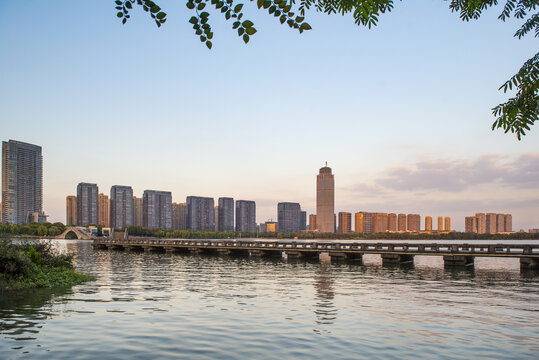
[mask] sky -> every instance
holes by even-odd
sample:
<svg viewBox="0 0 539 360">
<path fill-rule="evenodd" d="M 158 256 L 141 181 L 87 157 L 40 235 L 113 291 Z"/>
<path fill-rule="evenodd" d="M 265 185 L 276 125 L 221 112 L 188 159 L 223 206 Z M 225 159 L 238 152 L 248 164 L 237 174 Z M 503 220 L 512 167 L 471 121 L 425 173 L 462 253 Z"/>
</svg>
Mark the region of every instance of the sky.
<svg viewBox="0 0 539 360">
<path fill-rule="evenodd" d="M 378 27 L 370 29 L 355 25 L 352 16 L 326 15 L 311 11 L 306 17 L 313 30 L 299 34 L 256 8 L 256 3 L 247 2 L 242 10 L 258 31 L 246 45 L 218 12 L 209 16 L 215 34 L 211 52 L 199 41 L 187 19 L 191 16 L 183 1 L 156 1 L 169 16 L 165 25 L 158 29 L 147 14 L 137 7 L 126 25 L 120 23 L 112 0 L 85 2 L 72 1 L 0 0 L 0 140 L 12 139 L 41 145 L 44 158 L 44 208 L 51 221 L 65 221 L 65 196 L 75 194 L 78 182 L 97 182 L 100 191 L 109 194 L 111 185 L 131 185 L 137 197 L 146 189 L 172 191 L 173 202 L 184 202 L 187 195 L 222 197 L 257 201 L 257 222 L 276 219 L 278 201 L 299 202 L 308 213 L 315 213 L 316 175 L 326 160 L 335 173 L 337 211 L 362 211 L 418 213 L 424 216 L 451 216 L 454 229 L 464 231 L 464 217 L 479 212 L 513 213 L 513 230 L 539 228 L 539 129 L 534 129 L 520 141 L 513 135 L 489 129 L 494 120 L 491 109 L 509 96 L 497 89 L 538 50 L 538 39 L 529 36 L 520 40 L 512 36 L 521 23 L 513 20 L 504 23 L 497 19 L 502 7 L 489 9 L 479 20 L 465 23 L 449 10 L 447 1 L 397 1 L 393 12 L 381 16 Z"/>
</svg>

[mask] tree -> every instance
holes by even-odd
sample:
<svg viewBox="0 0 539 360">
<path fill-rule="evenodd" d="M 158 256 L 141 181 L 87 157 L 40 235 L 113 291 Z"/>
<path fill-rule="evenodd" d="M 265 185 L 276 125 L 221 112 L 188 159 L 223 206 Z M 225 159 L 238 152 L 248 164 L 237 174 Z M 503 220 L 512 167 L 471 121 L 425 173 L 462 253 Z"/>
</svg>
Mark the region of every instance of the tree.
<svg viewBox="0 0 539 360">
<path fill-rule="evenodd" d="M 305 20 L 306 10 L 312 10 L 329 14 L 352 15 L 356 24 L 368 27 L 376 26 L 381 15 L 393 9 L 394 0 L 257 0 L 258 9 L 266 11 L 278 19 L 281 24 L 285 23 L 291 28 L 303 32 L 312 28 Z M 502 128 L 505 133 L 512 132 L 520 140 L 539 118 L 539 52 L 526 61 L 518 72 L 497 90 L 515 91 L 515 96 L 508 99 L 508 101 L 493 108 L 492 112 L 496 119 L 492 125 L 492 130 Z M 186 7 L 194 13 L 189 20 L 201 42 L 211 49 L 213 34 L 209 21 L 210 15 L 209 11 L 222 13 L 226 20 L 232 21 L 232 28 L 236 30 L 246 44 L 257 31 L 252 21 L 244 19 L 243 4 L 230 0 L 186 0 Z M 504 22 L 512 16 L 524 22 L 514 35 L 519 39 L 531 32 L 535 32 L 535 37 L 539 37 L 539 12 L 535 12 L 539 5 L 539 0 L 506 0 L 503 9 L 498 18 Z M 130 17 L 129 11 L 136 5 L 141 6 L 155 21 L 158 27 L 166 22 L 168 16 L 153 0 L 116 0 L 117 15 L 124 25 Z M 477 20 L 489 7 L 499 6 L 497 0 L 449 0 L 449 10 L 458 14 L 463 21 Z M 206 6 L 215 8 L 210 11 Z M 293 10 L 297 6 L 297 14 Z"/>
</svg>

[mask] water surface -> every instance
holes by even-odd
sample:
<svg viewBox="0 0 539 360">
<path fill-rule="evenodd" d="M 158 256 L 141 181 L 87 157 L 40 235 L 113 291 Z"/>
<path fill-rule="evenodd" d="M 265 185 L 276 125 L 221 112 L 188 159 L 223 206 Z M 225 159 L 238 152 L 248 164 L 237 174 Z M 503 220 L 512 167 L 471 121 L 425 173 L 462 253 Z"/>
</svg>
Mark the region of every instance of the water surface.
<svg viewBox="0 0 539 360">
<path fill-rule="evenodd" d="M 68 289 L 34 290 L 3 294 L 0 299 L 0 357 L 9 359 L 23 357 L 51 359 L 120 358 L 139 359 L 172 357 L 191 359 L 242 359 L 247 357 L 260 359 L 313 358 L 358 359 L 447 358 L 458 359 L 481 358 L 539 359 L 539 277 L 536 272 L 520 272 L 518 259 L 476 258 L 475 269 L 444 269 L 441 257 L 416 257 L 414 266 L 382 266 L 378 255 L 365 255 L 363 265 L 353 262 L 327 262 L 205 255 L 143 253 L 119 251 L 93 250 L 89 241 L 60 241 L 59 245 L 76 254 L 75 263 L 78 270 L 96 276 L 98 280 Z"/>
</svg>

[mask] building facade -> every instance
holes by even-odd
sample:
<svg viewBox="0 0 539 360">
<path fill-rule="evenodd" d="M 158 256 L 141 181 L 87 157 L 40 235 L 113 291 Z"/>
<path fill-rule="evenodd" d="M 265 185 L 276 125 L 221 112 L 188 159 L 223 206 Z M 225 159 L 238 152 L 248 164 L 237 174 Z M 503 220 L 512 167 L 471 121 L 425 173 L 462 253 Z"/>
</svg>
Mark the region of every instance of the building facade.
<svg viewBox="0 0 539 360">
<path fill-rule="evenodd" d="M 317 227 L 316 215 L 314 214 L 310 214 L 309 217 L 309 230 L 312 231 L 319 229 Z"/>
<path fill-rule="evenodd" d="M 442 216 L 438 216 L 437 219 L 437 230 L 439 231 L 443 231 L 443 218 Z"/>
<path fill-rule="evenodd" d="M 142 198 L 138 198 L 134 196 L 133 198 L 134 210 L 134 225 L 137 226 L 142 227 L 144 226 L 143 219 L 143 200 Z"/>
<path fill-rule="evenodd" d="M 407 217 L 407 231 L 412 232 L 419 232 L 420 230 L 420 215 L 418 214 L 408 214 Z"/>
<path fill-rule="evenodd" d="M 467 232 L 483 234 L 487 233 L 492 234 L 508 232 L 512 232 L 512 214 L 476 213 L 475 216 L 469 216 L 465 217 L 465 232 Z"/>
<path fill-rule="evenodd" d="M 186 203 L 172 203 L 172 220 L 173 224 L 172 226 L 173 230 L 185 230 L 187 227 L 187 221 L 186 223 L 187 215 L 187 208 Z"/>
<path fill-rule="evenodd" d="M 133 192 L 132 187 L 115 185 L 111 187 L 110 200 L 110 226 L 114 228 L 121 228 L 134 225 L 134 209 Z"/>
<path fill-rule="evenodd" d="M 373 213 L 373 232 L 375 233 L 379 233 L 386 232 L 388 229 L 388 214 L 386 213 Z"/>
<path fill-rule="evenodd" d="M 99 223 L 98 189 L 97 184 L 87 183 L 79 183 L 77 186 L 77 225 L 81 226 L 96 225 Z"/>
<path fill-rule="evenodd" d="M 255 201 L 239 200 L 236 203 L 236 231 L 252 232 L 256 232 L 256 205 Z"/>
<path fill-rule="evenodd" d="M 229 197 L 220 197 L 218 200 L 218 217 L 216 221 L 218 224 L 218 231 L 234 231 L 234 199 Z"/>
<path fill-rule="evenodd" d="M 432 231 L 432 217 L 430 216 L 426 216 L 425 219 L 425 230 L 428 231 Z"/>
<path fill-rule="evenodd" d="M 444 231 L 451 231 L 451 218 L 449 217 L 444 217 Z"/>
<path fill-rule="evenodd" d="M 398 214 L 398 231 L 401 232 L 406 232 L 407 230 L 407 218 L 406 214 Z"/>
<path fill-rule="evenodd" d="M 391 232 L 396 232 L 397 230 L 397 215 L 394 213 L 389 213 L 388 216 L 388 230 Z"/>
<path fill-rule="evenodd" d="M 338 215 L 338 232 L 341 233 L 351 233 L 352 231 L 351 227 L 352 223 L 352 218 L 351 213 L 347 212 L 339 212 Z"/>
<path fill-rule="evenodd" d="M 66 197 L 66 225 L 70 226 L 77 225 L 77 200 L 76 196 L 71 195 Z"/>
<path fill-rule="evenodd" d="M 335 221 L 334 188 L 335 190 L 334 176 L 331 169 L 327 166 L 320 168 L 319 173 L 317 176 L 316 210 L 317 220 L 317 226 L 320 232 L 326 232 L 330 233 L 335 231 Z"/>
<path fill-rule="evenodd" d="M 188 196 L 186 201 L 187 209 L 187 225 L 188 229 L 192 230 L 213 231 L 215 227 L 214 204 L 214 199 L 209 197 Z"/>
<path fill-rule="evenodd" d="M 357 233 L 363 233 L 364 229 L 364 214 L 361 212 L 356 212 L 354 215 L 354 232 Z"/>
<path fill-rule="evenodd" d="M 300 214 L 300 231 L 304 231 L 307 230 L 307 212 L 305 211 L 301 211 Z"/>
<path fill-rule="evenodd" d="M 2 207 L 2 223 L 17 224 L 21 224 L 26 223 L 30 214 L 35 213 L 43 214 L 43 165 L 42 148 L 39 146 L 12 140 L 2 142 L 2 197 L 1 201 Z"/>
<path fill-rule="evenodd" d="M 300 232 L 300 203 L 282 202 L 278 204 L 278 232 Z M 319 216 L 317 213 L 317 222 Z"/>
<path fill-rule="evenodd" d="M 366 233 L 373 233 L 374 231 L 374 214 L 372 213 L 367 212 L 363 212 L 363 232 Z"/>
<path fill-rule="evenodd" d="M 172 229 L 172 199 L 171 192 L 165 191 L 145 190 L 143 194 L 143 226 L 150 229 L 154 229 L 159 228 L 167 230 Z"/>
<path fill-rule="evenodd" d="M 103 193 L 99 193 L 98 196 L 98 225 L 100 225 L 103 227 L 109 227 L 110 225 L 110 204 L 109 197 Z"/>
</svg>

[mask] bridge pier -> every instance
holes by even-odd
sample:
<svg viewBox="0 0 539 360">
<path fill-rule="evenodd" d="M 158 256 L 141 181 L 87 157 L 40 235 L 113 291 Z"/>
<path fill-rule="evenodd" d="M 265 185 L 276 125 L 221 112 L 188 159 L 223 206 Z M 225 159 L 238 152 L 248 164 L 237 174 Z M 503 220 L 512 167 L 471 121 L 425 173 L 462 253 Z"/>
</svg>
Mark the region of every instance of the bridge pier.
<svg viewBox="0 0 539 360">
<path fill-rule="evenodd" d="M 538 270 L 539 268 L 539 259 L 537 258 L 526 258 L 522 257 L 524 258 L 520 258 L 520 267 L 521 269 L 532 270 Z"/>
<path fill-rule="evenodd" d="M 474 266 L 474 256 L 454 255 L 445 255 L 447 256 L 443 256 L 444 264 L 444 266 Z"/>
<path fill-rule="evenodd" d="M 160 252 L 164 250 L 163 247 L 153 246 L 143 246 L 144 253 L 145 252 Z"/>
<path fill-rule="evenodd" d="M 383 264 L 406 264 L 413 263 L 414 257 L 413 255 L 403 254 L 380 254 L 382 259 Z"/>
</svg>

